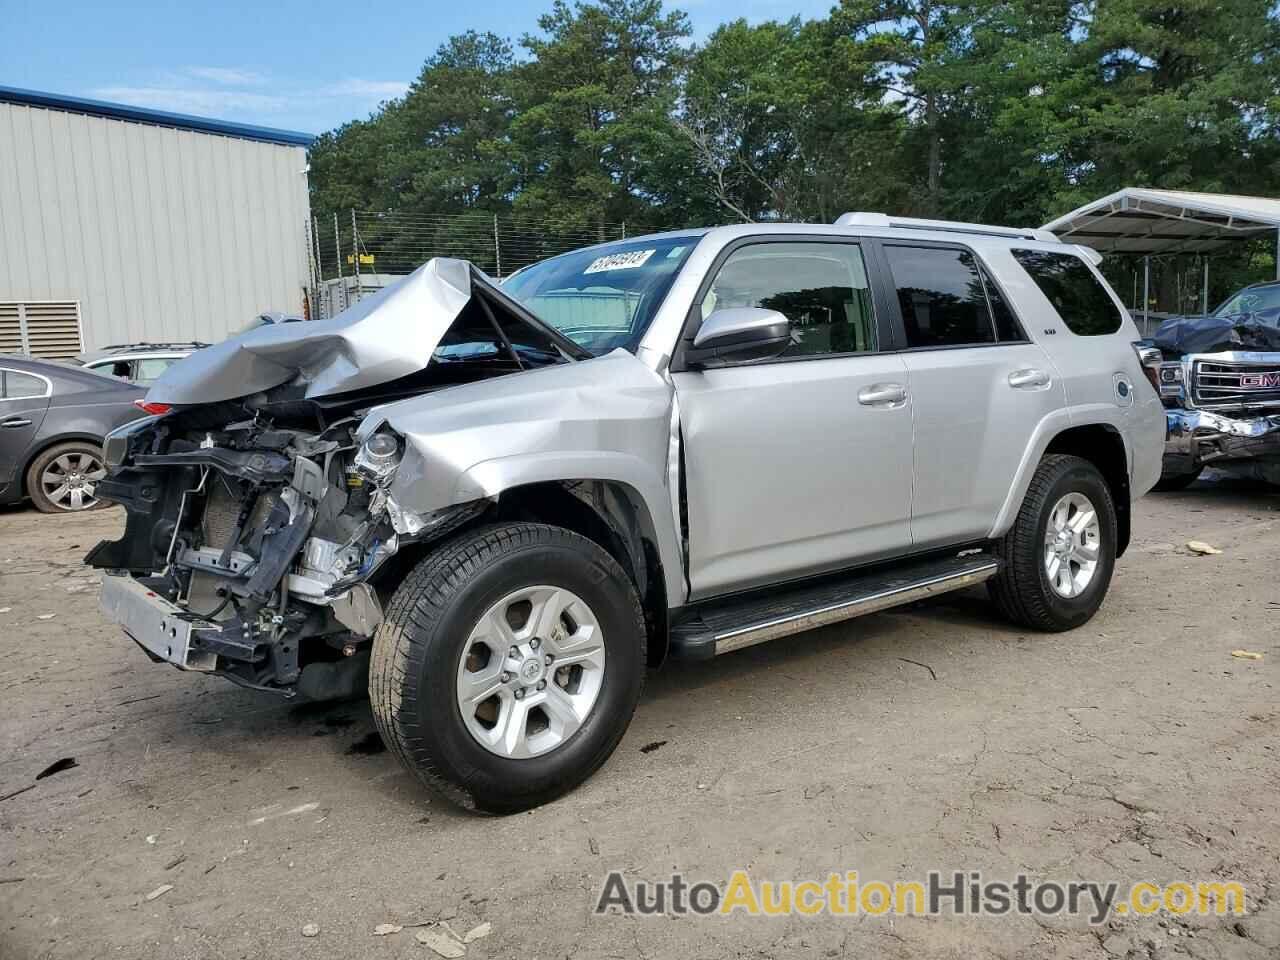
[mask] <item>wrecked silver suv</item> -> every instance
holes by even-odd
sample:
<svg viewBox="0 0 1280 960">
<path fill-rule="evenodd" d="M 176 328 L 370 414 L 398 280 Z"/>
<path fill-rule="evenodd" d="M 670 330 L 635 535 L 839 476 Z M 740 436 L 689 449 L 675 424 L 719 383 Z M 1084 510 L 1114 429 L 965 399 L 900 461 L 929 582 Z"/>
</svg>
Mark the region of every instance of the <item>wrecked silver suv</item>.
<svg viewBox="0 0 1280 960">
<path fill-rule="evenodd" d="M 262 327 L 203 350 L 165 372 L 144 401 L 151 416 L 109 436 L 101 495 L 127 507 L 124 537 L 95 547 L 87 561 L 104 570 L 102 607 L 153 659 L 285 696 L 340 697 L 367 688 L 382 738 L 410 769 L 463 803 L 496 812 L 524 809 L 570 790 L 604 762 L 622 737 L 638 701 L 645 669 L 669 657 L 703 658 L 984 581 L 1003 614 L 1034 629 L 1068 630 L 1093 616 L 1129 539 L 1130 504 L 1157 480 L 1164 429 L 1162 406 L 1140 368 L 1134 326 L 1086 253 L 1039 232 L 856 215 L 829 226 L 746 225 L 645 237 L 564 255 L 527 268 L 498 286 L 464 261 L 436 260 L 331 320 Z"/>
</svg>

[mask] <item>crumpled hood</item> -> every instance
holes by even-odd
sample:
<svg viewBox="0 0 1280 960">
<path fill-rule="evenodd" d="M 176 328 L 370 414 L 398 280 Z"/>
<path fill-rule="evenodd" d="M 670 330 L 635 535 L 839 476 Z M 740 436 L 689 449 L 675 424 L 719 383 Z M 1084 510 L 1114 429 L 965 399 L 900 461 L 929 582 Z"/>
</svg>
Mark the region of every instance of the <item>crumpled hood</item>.
<svg viewBox="0 0 1280 960">
<path fill-rule="evenodd" d="M 419 371 L 429 363 L 438 344 L 472 296 L 472 266 L 464 260 L 437 257 L 402 279 L 355 304 L 339 314 L 323 320 L 274 324 L 254 329 L 198 351 L 171 366 L 150 386 L 147 401 L 176 405 L 217 402 L 241 397 L 295 381 L 306 383 L 305 397 L 313 398 L 382 384 Z"/>
<path fill-rule="evenodd" d="M 1153 333 L 1153 342 L 1167 357 L 1176 359 L 1188 354 L 1236 351 L 1252 351 L 1273 352 L 1280 351 L 1280 311 L 1269 310 L 1252 313 L 1220 317 L 1175 317 L 1167 320 Z"/>
</svg>

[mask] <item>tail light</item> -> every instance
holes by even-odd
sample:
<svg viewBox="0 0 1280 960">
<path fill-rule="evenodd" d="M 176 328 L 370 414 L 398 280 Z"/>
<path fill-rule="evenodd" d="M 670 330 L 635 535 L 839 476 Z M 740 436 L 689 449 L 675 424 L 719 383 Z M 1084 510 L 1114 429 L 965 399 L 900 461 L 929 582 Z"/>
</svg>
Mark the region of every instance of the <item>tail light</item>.
<svg viewBox="0 0 1280 960">
<path fill-rule="evenodd" d="M 133 402 L 133 405 L 140 410 L 151 415 L 162 415 L 167 413 L 172 409 L 171 405 L 157 402 L 150 402 L 144 399 L 138 399 Z"/>
<path fill-rule="evenodd" d="M 1163 357 L 1163 353 L 1149 341 L 1138 341 L 1133 344 L 1145 376 L 1160 397 L 1177 397 L 1182 395 L 1184 383 L 1183 365 L 1179 362 L 1166 362 Z"/>
</svg>

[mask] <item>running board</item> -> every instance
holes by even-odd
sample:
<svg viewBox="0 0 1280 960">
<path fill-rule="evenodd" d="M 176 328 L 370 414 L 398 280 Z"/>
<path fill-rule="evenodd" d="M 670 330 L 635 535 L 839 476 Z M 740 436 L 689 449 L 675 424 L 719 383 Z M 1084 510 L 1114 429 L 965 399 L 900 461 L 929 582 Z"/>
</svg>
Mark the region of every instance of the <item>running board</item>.
<svg viewBox="0 0 1280 960">
<path fill-rule="evenodd" d="M 980 583 L 998 573 L 1000 561 L 985 552 L 933 560 L 878 571 L 854 573 L 838 581 L 827 580 L 820 586 L 794 586 L 773 591 L 768 596 L 710 601 L 682 612 L 671 627 L 670 655 L 684 659 L 707 659 L 731 651 Z"/>
</svg>

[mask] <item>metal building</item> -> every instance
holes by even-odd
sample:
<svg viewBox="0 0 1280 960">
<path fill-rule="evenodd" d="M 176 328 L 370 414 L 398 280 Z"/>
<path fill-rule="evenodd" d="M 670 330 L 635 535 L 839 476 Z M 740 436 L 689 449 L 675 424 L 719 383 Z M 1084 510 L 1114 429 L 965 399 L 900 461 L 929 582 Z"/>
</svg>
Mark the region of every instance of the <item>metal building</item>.
<svg viewBox="0 0 1280 960">
<path fill-rule="evenodd" d="M 218 341 L 263 311 L 302 312 L 309 278 L 307 147 L 314 138 L 305 134 L 0 87 L 0 350 L 60 358 L 118 342 Z"/>
</svg>

